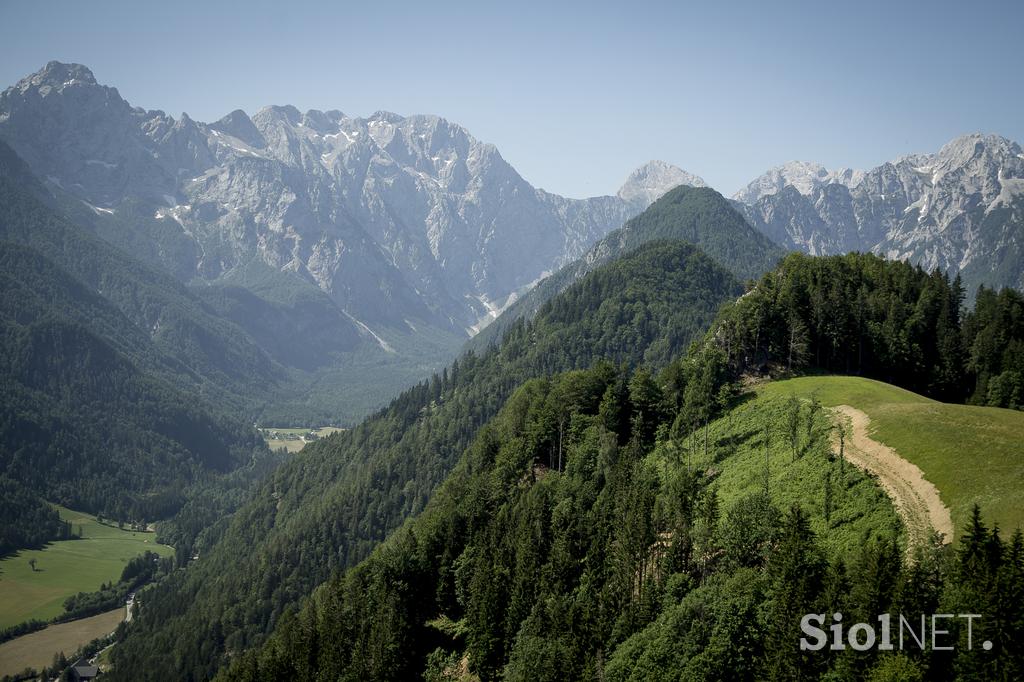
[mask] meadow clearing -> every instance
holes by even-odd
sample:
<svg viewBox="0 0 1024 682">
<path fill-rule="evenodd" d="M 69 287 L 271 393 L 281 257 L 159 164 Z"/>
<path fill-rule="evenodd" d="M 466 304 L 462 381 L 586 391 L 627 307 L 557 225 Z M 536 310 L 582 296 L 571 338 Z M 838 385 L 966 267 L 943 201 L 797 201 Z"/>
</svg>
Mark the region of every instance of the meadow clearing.
<svg viewBox="0 0 1024 682">
<path fill-rule="evenodd" d="M 869 432 L 872 438 L 896 450 L 899 455 L 921 469 L 925 477 L 937 487 L 943 502 L 950 509 L 957 537 L 970 517 L 973 504 L 980 504 L 987 525 L 998 523 L 1004 537 L 1009 537 L 1016 528 L 1024 528 L 1024 412 L 1000 408 L 942 403 L 885 383 L 858 377 L 812 376 L 765 384 L 759 390 L 763 396 L 794 396 L 809 399 L 814 395 L 826 406 L 850 405 L 866 413 L 870 419 Z"/>
<path fill-rule="evenodd" d="M 154 532 L 125 530 L 99 523 L 93 515 L 58 507 L 62 518 L 70 522 L 74 533 L 81 533 L 81 539 L 52 542 L 38 550 L 24 550 L 0 560 L 0 629 L 31 619 L 48 620 L 62 613 L 64 600 L 75 593 L 97 591 L 103 583 L 118 581 L 124 566 L 129 560 L 148 550 L 164 556 L 173 556 L 173 548 L 156 543 Z M 35 558 L 35 569 L 29 562 Z"/>
</svg>

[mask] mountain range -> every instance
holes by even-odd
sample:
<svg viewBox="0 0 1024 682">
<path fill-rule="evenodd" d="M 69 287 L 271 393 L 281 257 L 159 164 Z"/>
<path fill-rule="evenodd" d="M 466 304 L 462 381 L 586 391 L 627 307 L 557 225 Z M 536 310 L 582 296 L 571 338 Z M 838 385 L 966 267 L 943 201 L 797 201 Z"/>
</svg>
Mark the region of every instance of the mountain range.
<svg viewBox="0 0 1024 682">
<path fill-rule="evenodd" d="M 767 172 L 735 195 L 736 205 L 750 223 L 783 247 L 818 255 L 840 254 L 852 251 L 871 252 L 893 260 L 906 260 L 930 270 L 937 268 L 952 273 L 960 273 L 970 296 L 980 287 L 1024 287 L 1024 153 L 1018 143 L 999 136 L 975 134 L 955 138 L 936 153 L 906 156 L 867 171 L 844 169 L 831 171 L 812 163 L 790 163 Z"/>
<path fill-rule="evenodd" d="M 677 184 L 705 185 L 701 179 L 662 162 L 651 162 L 630 175 L 617 195 L 578 200 L 564 198 L 530 186 L 503 158 L 494 146 L 480 142 L 461 127 L 436 116 L 401 116 L 383 111 L 358 119 L 333 111 L 300 111 L 290 106 L 269 106 L 250 116 L 239 109 L 210 124 L 131 106 L 114 88 L 101 85 L 85 66 L 53 62 L 0 94 L 0 135 L 65 204 L 69 214 L 130 254 L 166 270 L 210 300 L 255 337 L 286 367 L 311 374 L 298 381 L 304 393 L 330 370 L 369 362 L 377 376 L 366 388 L 380 387 L 379 403 L 396 387 L 379 374 L 397 373 L 399 384 L 425 374 L 453 355 L 458 346 L 539 279 L 583 254 L 591 244 Z M 331 339 L 298 333 L 294 330 L 331 328 Z M 351 375 L 332 378 L 352 386 Z"/>
<path fill-rule="evenodd" d="M 132 106 L 112 87 L 100 84 L 86 66 L 52 62 L 0 94 L 0 136 L 42 181 L 60 213 L 132 256 L 179 281 L 215 316 L 241 330 L 264 358 L 265 391 L 246 405 L 249 416 L 263 423 L 353 423 L 406 385 L 441 368 L 462 345 L 543 280 L 578 259 L 595 264 L 611 254 L 606 237 L 677 185 L 707 187 L 700 177 L 656 160 L 632 172 L 616 195 L 570 200 L 529 185 L 493 146 L 477 140 L 463 128 L 438 116 L 401 116 L 383 111 L 365 117 L 271 105 L 251 115 L 238 109 L 209 124 Z M 733 196 L 733 209 L 756 230 L 784 249 L 831 255 L 859 250 L 961 274 L 970 299 L 981 285 L 1023 287 L 1024 157 L 1019 144 L 998 136 L 970 135 L 953 140 L 937 153 L 904 157 L 867 171 L 795 161 L 766 172 Z M 516 308 L 535 311 L 540 302 L 576 279 L 563 273 Z M 770 263 L 746 273 L 729 267 L 740 278 L 757 277 Z M 475 343 L 492 341 L 500 331 L 496 328 Z"/>
<path fill-rule="evenodd" d="M 493 148 L 442 118 L 378 113 L 366 118 L 280 106 L 203 123 L 133 107 L 84 67 L 54 62 L 0 94 L 0 486 L 0 524 L 33 526 L 17 535 L 0 528 L 0 553 L 71 535 L 49 508 L 53 502 L 130 521 L 157 522 L 158 541 L 175 546 L 174 570 L 145 590 L 130 625 L 118 628 L 109 679 L 382 679 L 445 679 L 462 670 L 494 679 L 629 678 L 642 651 L 678 646 L 671 614 L 692 606 L 681 622 L 726 627 L 739 611 L 785 623 L 776 606 L 820 602 L 786 595 L 808 565 L 818 587 L 857 598 L 882 583 L 853 553 L 883 541 L 899 575 L 898 518 L 874 482 L 831 454 L 832 425 L 820 402 L 737 395 L 751 374 L 809 371 L 869 375 L 942 399 L 1019 408 L 1024 391 L 1019 292 L 983 292 L 965 316 L 958 283 L 892 259 L 960 272 L 970 288 L 1018 280 L 1020 146 L 998 137 L 960 137 L 935 155 L 908 157 L 867 172 L 795 162 L 770 171 L 729 200 L 690 173 L 656 160 L 633 172 L 615 196 L 570 200 L 530 186 Z M 352 424 L 290 456 L 270 454 L 251 422 L 304 423 L 328 420 Z M 767 628 L 744 646 L 746 677 L 772 679 L 794 649 Z M 827 551 L 838 551 L 834 584 L 822 560 L 798 560 L 815 536 L 798 510 L 783 525 L 781 503 L 807 500 Z M 698 633 L 687 639 L 694 658 L 718 651 L 722 670 L 739 660 Z M 880 253 L 812 257 L 785 250 L 826 254 L 860 250 Z M 915 572 L 900 583 L 927 586 Z"/>
</svg>

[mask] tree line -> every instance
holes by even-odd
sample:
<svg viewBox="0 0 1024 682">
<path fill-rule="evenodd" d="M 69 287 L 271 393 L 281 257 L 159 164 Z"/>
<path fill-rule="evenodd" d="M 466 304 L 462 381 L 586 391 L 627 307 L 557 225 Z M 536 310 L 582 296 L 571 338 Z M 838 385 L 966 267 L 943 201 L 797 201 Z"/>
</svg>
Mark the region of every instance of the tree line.
<svg viewBox="0 0 1024 682">
<path fill-rule="evenodd" d="M 979 289 L 973 309 L 965 309 L 961 280 L 938 270 L 928 273 L 919 267 L 866 254 L 820 257 L 791 254 L 775 269 L 764 275 L 743 297 L 725 307 L 711 331 L 712 339 L 725 352 L 732 374 L 813 371 L 861 375 L 882 380 L 943 401 L 1015 408 L 1024 406 L 1024 299 L 1018 291 Z"/>
<path fill-rule="evenodd" d="M 499 344 L 478 352 L 467 352 L 443 372 L 409 389 L 356 428 L 312 443 L 259 484 L 243 508 L 205 532 L 201 558 L 150 591 L 145 608 L 113 653 L 116 670 L 134 671 L 135 679 L 144 679 L 148 671 L 173 670 L 179 679 L 210 679 L 232 653 L 259 645 L 291 607 L 334 574 L 357 564 L 408 518 L 421 512 L 480 428 L 497 413 L 509 395 L 526 380 L 564 370 L 589 367 L 601 356 L 629 365 L 666 363 L 703 335 L 722 303 L 742 291 L 734 278 L 691 245 L 659 241 L 599 269 L 547 305 L 533 321 L 518 321 Z"/>
<path fill-rule="evenodd" d="M 484 680 L 871 679 L 1018 679 L 1024 666 L 1024 537 L 1018 529 L 1008 541 L 976 511 L 956 551 L 936 541 L 919 549 L 908 562 L 892 506 L 860 470 L 842 466 L 830 444 L 825 411 L 787 401 L 759 401 L 744 411 L 735 395 L 709 410 L 716 434 L 707 445 L 686 426 L 687 387 L 701 382 L 706 360 L 693 354 L 662 372 L 621 369 L 609 363 L 524 383 L 480 433 L 422 514 L 391 537 L 365 561 L 321 587 L 304 607 L 284 613 L 272 638 L 259 649 L 237 657 L 217 679 L 458 680 L 466 669 Z M 965 625 L 952 623 L 948 639 L 957 649 L 802 651 L 798 645 L 803 614 L 839 612 L 847 622 L 874 622 L 878 614 L 980 613 L 969 650 Z M 736 447 L 745 448 L 753 485 L 723 508 L 716 479 Z M 853 524 L 863 513 L 878 513 L 889 523 L 870 523 L 873 533 L 863 537 Z M 818 472 L 813 496 L 804 493 L 806 472 Z M 828 480 L 836 484 L 830 501 L 817 485 Z M 766 454 L 763 488 L 758 464 L 762 448 Z"/>
</svg>

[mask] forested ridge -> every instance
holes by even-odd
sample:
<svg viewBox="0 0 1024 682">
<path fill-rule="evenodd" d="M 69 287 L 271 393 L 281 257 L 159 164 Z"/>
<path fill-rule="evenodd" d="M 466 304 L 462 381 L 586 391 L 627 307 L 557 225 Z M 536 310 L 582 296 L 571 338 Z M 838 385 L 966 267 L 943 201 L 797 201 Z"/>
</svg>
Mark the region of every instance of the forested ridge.
<svg viewBox="0 0 1024 682">
<path fill-rule="evenodd" d="M 629 366 L 664 363 L 701 337 L 722 302 L 738 295 L 741 289 L 733 277 L 692 246 L 674 241 L 649 244 L 597 271 L 548 304 L 532 322 L 518 321 L 499 345 L 479 355 L 469 351 L 438 376 L 403 393 L 392 404 L 349 432 L 333 435 L 307 447 L 261 485 L 250 502 L 219 527 L 220 536 L 187 571 L 179 571 L 148 594 L 146 606 L 115 651 L 115 676 L 145 680 L 148 672 L 172 670 L 178 679 L 204 679 L 214 674 L 231 654 L 259 644 L 288 608 L 302 601 L 317 585 L 362 559 L 406 518 L 418 514 L 476 434 L 522 381 L 568 369 L 588 367 L 601 356 Z"/>
<path fill-rule="evenodd" d="M 1003 407 L 1024 407 L 1024 297 L 1017 291 L 980 289 L 973 310 L 964 309 L 964 291 L 959 278 L 871 255 L 857 254 L 823 257 L 791 254 L 774 270 L 764 275 L 749 293 L 724 308 L 708 337 L 726 353 L 733 374 L 809 370 L 861 375 L 885 381 L 940 400 Z"/>
<path fill-rule="evenodd" d="M 0 473 L 7 495 L 0 511 L 0 554 L 70 536 L 68 530 L 44 500 L 126 521 L 154 521 L 176 513 L 197 485 L 205 487 L 236 467 L 271 458 L 233 392 L 258 380 L 267 364 L 242 336 L 218 320 L 171 278 L 137 263 L 55 211 L 42 188 L 8 147 L 0 144 L 0 376 L 5 388 L 0 399 Z"/>
<path fill-rule="evenodd" d="M 141 370 L 118 347 L 132 342 L 133 328 L 119 312 L 33 249 L 0 241 L 0 340 L 0 374 L 6 387 L 0 399 L 0 474 L 21 494 L 126 521 L 149 521 L 170 516 L 180 508 L 190 485 L 249 462 L 264 447 L 251 427 Z M 22 543 L 4 544 L 5 551 L 67 536 L 61 524 L 52 524 L 53 511 L 35 515 L 37 534 L 13 515 L 5 513 L 2 519 L 25 536 Z M 87 317 L 108 335 L 101 339 L 81 320 Z"/>
<path fill-rule="evenodd" d="M 481 428 L 455 470 L 421 514 L 355 568 L 330 580 L 297 614 L 283 616 L 268 643 L 233 662 L 220 679 L 459 679 L 466 671 L 484 680 L 645 679 L 762 679 L 1014 679 L 1024 672 L 1024 611 L 1009 595 L 1024 594 L 1024 539 L 1018 529 L 1008 542 L 977 513 L 956 551 L 936 543 L 906 561 L 890 504 L 868 480 L 837 457 L 828 440 L 832 422 L 814 402 L 737 406 L 736 381 L 749 372 L 825 371 L 863 373 L 947 399 L 977 397 L 977 376 L 966 351 L 1005 360 L 1014 332 L 991 335 L 994 317 L 1011 314 L 1016 294 L 987 297 L 961 320 L 962 294 L 955 279 L 870 256 L 856 254 L 831 258 L 791 256 L 723 311 L 704 339 L 654 375 L 646 369 L 621 372 L 609 364 L 529 382 L 518 389 L 497 417 Z M 871 621 L 880 613 L 962 612 L 987 614 L 972 636 L 1002 643 L 991 655 L 967 649 L 963 625 L 952 626 L 957 651 L 845 652 L 825 655 L 797 649 L 799 619 L 804 613 L 841 611 L 853 622 Z M 764 452 L 764 483 L 741 495 L 715 486 L 737 448 Z M 852 495 L 858 474 L 877 493 L 873 501 Z M 889 515 L 874 520 L 858 536 L 851 524 L 869 511 Z M 983 345 L 986 327 L 998 348 Z M 721 509 L 720 495 L 733 500 Z"/>
<path fill-rule="evenodd" d="M 680 240 L 693 244 L 735 276 L 741 282 L 758 277 L 770 269 L 784 256 L 784 252 L 767 237 L 751 227 L 723 196 L 711 188 L 682 185 L 670 190 L 644 211 L 604 237 L 583 256 L 543 280 L 507 309 L 500 317 L 474 337 L 466 346 L 479 350 L 499 340 L 511 325 L 520 318 L 531 319 L 544 304 L 594 269 L 608 263 L 645 243 L 661 240 Z"/>
<path fill-rule="evenodd" d="M 300 611 L 282 618 L 272 638 L 258 650 L 235 659 L 218 680 L 301 679 L 376 680 L 676 680 L 680 679 L 811 680 L 1019 679 L 1024 670 L 1024 606 L 1024 537 L 1018 529 L 1007 542 L 976 513 L 956 551 L 933 543 L 906 562 L 892 506 L 863 472 L 842 462 L 830 446 L 831 418 L 818 404 L 774 398 L 739 405 L 726 384 L 706 383 L 718 360 L 713 351 L 697 351 L 655 376 L 645 369 L 622 373 L 609 363 L 525 383 L 480 433 L 422 515 L 401 529 L 356 568 L 322 586 Z M 839 613 L 847 623 L 876 623 L 878 614 L 982 613 L 973 626 L 971 650 L 963 622 L 949 624 L 955 651 L 908 649 L 903 652 L 801 651 L 799 623 L 804 613 Z M 723 398 L 710 404 L 710 425 L 689 432 L 685 413 L 706 409 L 705 388 Z M 748 467 L 744 490 L 719 490 L 716 480 L 733 467 Z M 978 646 L 985 639 L 996 644 L 990 653 Z"/>
</svg>

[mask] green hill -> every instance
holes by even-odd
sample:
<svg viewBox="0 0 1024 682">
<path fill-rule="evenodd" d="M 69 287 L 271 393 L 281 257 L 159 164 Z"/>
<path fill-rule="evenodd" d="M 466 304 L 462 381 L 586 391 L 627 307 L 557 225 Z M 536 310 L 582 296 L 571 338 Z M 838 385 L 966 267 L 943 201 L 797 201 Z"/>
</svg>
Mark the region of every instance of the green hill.
<svg viewBox="0 0 1024 682">
<path fill-rule="evenodd" d="M 1007 533 L 1024 526 L 1024 412 L 999 408 L 941 403 L 885 383 L 863 378 L 824 376 L 798 378 L 764 385 L 763 392 L 767 395 L 782 396 L 792 394 L 805 398 L 816 397 L 826 406 L 851 405 L 869 414 L 873 438 L 894 448 L 900 456 L 918 466 L 939 491 L 945 504 L 950 508 L 956 530 L 962 530 L 970 519 L 973 505 L 980 505 L 987 517 Z"/>
<path fill-rule="evenodd" d="M 497 341 L 515 320 L 534 316 L 542 305 L 593 270 L 648 242 L 660 240 L 681 240 L 693 244 L 735 276 L 740 282 L 760 276 L 774 266 L 784 255 L 784 251 L 760 232 L 751 227 L 722 195 L 710 188 L 698 188 L 683 185 L 669 191 L 644 211 L 599 241 L 580 259 L 566 266 L 542 281 L 511 306 L 496 320 L 467 343 L 467 348 L 480 350 Z"/>
<path fill-rule="evenodd" d="M 945 395 L 969 396 L 974 373 L 964 348 L 973 347 L 981 360 L 1002 354 L 1000 372 L 1013 373 L 1014 330 L 985 322 L 987 332 L 962 328 L 959 285 L 948 278 L 870 256 L 827 258 L 790 257 L 746 295 L 726 307 L 703 340 L 655 376 L 643 370 L 619 374 L 606 365 L 525 382 L 482 429 L 423 511 L 359 564 L 322 587 L 297 615 L 283 617 L 267 643 L 235 661 L 220 679 L 246 681 L 268 677 L 364 679 L 449 679 L 466 670 L 483 680 L 640 679 L 717 679 L 725 669 L 739 679 L 906 679 L 1001 678 L 1024 661 L 1018 638 L 1023 635 L 1020 601 L 1005 596 L 1024 589 L 1024 535 L 1007 527 L 1018 524 L 1020 414 L 1007 410 L 942 404 L 869 379 L 809 378 L 765 385 L 760 394 L 735 396 L 733 381 L 793 369 L 855 368 Z M 873 436 L 919 466 L 949 499 L 959 534 L 956 548 L 929 542 L 911 544 L 891 502 L 874 478 L 835 455 L 832 405 L 851 405 L 868 414 Z M 965 612 L 986 614 L 974 635 L 1003 643 L 986 659 L 967 650 L 965 628 L 954 625 L 957 653 L 854 651 L 816 655 L 797 649 L 801 614 L 841 612 L 852 622 L 870 621 L 881 613 Z M 985 469 L 957 449 L 963 444 L 991 447 Z"/>
<path fill-rule="evenodd" d="M 484 679 L 629 678 L 632 669 L 684 680 L 734 668 L 745 679 L 788 678 L 800 669 L 854 679 L 891 662 L 872 655 L 814 659 L 793 649 L 789 625 L 809 608 L 834 609 L 866 619 L 889 608 L 969 608 L 957 600 L 969 590 L 989 613 L 1005 608 L 991 589 L 997 580 L 1019 581 L 1017 556 L 1024 556 L 1024 535 L 1007 544 L 973 515 L 955 556 L 947 547 L 919 546 L 914 564 L 904 565 L 905 534 L 883 490 L 829 448 L 831 418 L 818 403 L 783 396 L 737 397 L 735 387 L 751 373 L 851 367 L 940 393 L 968 395 L 967 347 L 1003 355 L 991 377 L 1017 371 L 1003 352 L 1013 337 L 990 337 L 991 322 L 968 334 L 962 330 L 956 282 L 901 264 L 861 255 L 827 259 L 788 257 L 743 297 L 735 277 L 686 242 L 652 241 L 603 264 L 539 306 L 535 317 L 510 322 L 499 345 L 466 353 L 440 375 L 409 390 L 358 427 L 311 444 L 262 483 L 245 505 L 202 538 L 200 559 L 149 592 L 146 608 L 112 653 L 113 679 L 147 679 L 147 672 L 207 680 L 234 661 L 230 678 L 438 679 L 466 664 Z M 952 658 L 907 661 L 914 670 L 953 665 Z M 976 567 L 986 582 L 973 585 L 965 566 Z M 736 637 L 747 639 L 733 658 L 726 649 Z M 1005 642 L 1017 631 L 1000 630 Z"/>
<path fill-rule="evenodd" d="M 875 382 L 835 379 L 783 382 L 741 397 L 696 431 L 678 427 L 688 421 L 690 387 L 701 385 L 701 360 L 693 356 L 655 378 L 642 370 L 623 377 L 606 365 L 525 383 L 479 434 L 422 514 L 397 532 L 365 561 L 322 587 L 297 615 L 283 617 L 271 639 L 257 651 L 237 659 L 218 679 L 242 682 L 261 679 L 457 679 L 465 669 L 482 680 L 656 680 L 727 679 L 925 679 L 999 678 L 1020 663 L 1021 605 L 1004 595 L 1024 588 L 1024 537 L 1019 532 L 1009 545 L 971 516 L 957 553 L 935 546 L 923 548 L 914 563 L 903 563 L 899 539 L 904 535 L 891 504 L 870 476 L 834 457 L 830 444 L 832 417 L 819 402 L 794 400 L 791 391 L 819 388 L 823 401 L 852 402 L 870 409 L 934 404 Z M 1003 644 L 984 658 L 967 651 L 965 628 L 951 625 L 957 652 L 801 651 L 799 622 L 805 613 L 842 613 L 848 622 L 872 622 L 878 613 L 957 612 L 969 605 L 983 615 L 972 636 Z"/>
</svg>

